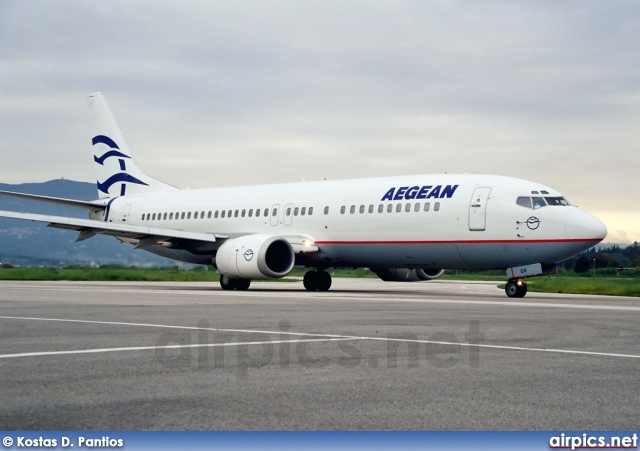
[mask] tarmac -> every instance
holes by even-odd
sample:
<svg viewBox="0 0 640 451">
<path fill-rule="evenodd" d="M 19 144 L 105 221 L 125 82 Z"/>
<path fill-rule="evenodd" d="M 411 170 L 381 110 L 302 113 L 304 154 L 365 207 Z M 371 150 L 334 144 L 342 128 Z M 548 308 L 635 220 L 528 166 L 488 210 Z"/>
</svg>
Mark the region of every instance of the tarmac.
<svg viewBox="0 0 640 451">
<path fill-rule="evenodd" d="M 217 283 L 79 282 L 0 281 L 0 425 L 3 430 L 548 430 L 637 430 L 640 363 L 640 298 L 527 293 L 525 299 L 508 299 L 495 282 L 468 282 L 386 283 L 376 279 L 335 279 L 330 292 L 305 292 L 301 283 L 253 282 L 249 291 L 222 291 Z"/>
</svg>

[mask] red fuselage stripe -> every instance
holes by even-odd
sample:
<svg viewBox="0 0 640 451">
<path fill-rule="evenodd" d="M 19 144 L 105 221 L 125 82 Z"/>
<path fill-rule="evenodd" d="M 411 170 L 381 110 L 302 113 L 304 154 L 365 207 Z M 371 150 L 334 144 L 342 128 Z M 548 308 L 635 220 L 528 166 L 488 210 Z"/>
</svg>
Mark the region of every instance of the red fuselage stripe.
<svg viewBox="0 0 640 451">
<path fill-rule="evenodd" d="M 320 245 L 393 245 L 416 244 L 506 244 L 529 243 L 569 243 L 592 242 L 598 243 L 602 240 L 598 238 L 578 238 L 574 239 L 549 239 L 527 240 L 445 240 L 429 241 L 421 240 L 399 241 L 340 241 L 315 241 L 315 244 Z"/>
</svg>

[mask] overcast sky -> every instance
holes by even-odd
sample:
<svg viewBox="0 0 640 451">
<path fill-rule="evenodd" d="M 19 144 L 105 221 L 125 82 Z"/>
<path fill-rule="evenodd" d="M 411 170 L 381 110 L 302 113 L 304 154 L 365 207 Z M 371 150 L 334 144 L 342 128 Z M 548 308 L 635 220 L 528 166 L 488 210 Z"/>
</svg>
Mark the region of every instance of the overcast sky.
<svg viewBox="0 0 640 451">
<path fill-rule="evenodd" d="M 343 1 L 30 1 L 0 1 L 0 183 L 23 183 L 61 178 L 94 182 L 86 94 L 102 91 L 141 167 L 150 175 L 180 187 L 206 187 L 308 180 L 353 178 L 424 173 L 484 173 L 508 175 L 537 181 L 562 191 L 569 200 L 604 220 L 609 230 L 608 243 L 640 240 L 640 1 L 624 1 Z"/>
</svg>

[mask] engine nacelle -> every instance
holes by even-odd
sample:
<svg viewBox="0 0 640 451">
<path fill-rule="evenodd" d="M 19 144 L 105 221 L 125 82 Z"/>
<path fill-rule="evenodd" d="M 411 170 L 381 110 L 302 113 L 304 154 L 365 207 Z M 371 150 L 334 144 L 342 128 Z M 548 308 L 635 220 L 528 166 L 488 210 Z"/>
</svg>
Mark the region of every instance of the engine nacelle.
<svg viewBox="0 0 640 451">
<path fill-rule="evenodd" d="M 405 268 L 370 268 L 378 277 L 384 281 L 407 282 L 427 281 L 436 279 L 444 273 L 444 269 L 429 269 L 419 268 L 415 269 Z"/>
<path fill-rule="evenodd" d="M 279 278 L 288 275 L 293 268 L 295 260 L 294 252 L 290 243 L 283 238 L 264 234 L 255 234 L 227 240 L 219 247 L 213 262 L 220 273 L 230 278 L 257 279 Z"/>
</svg>

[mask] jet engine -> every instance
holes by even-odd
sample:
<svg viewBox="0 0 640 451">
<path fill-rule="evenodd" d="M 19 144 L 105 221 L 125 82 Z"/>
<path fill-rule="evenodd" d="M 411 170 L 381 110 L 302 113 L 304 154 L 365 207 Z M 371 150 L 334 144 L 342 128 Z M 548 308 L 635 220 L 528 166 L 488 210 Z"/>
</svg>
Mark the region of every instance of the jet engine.
<svg viewBox="0 0 640 451">
<path fill-rule="evenodd" d="M 378 277 L 384 281 L 407 282 L 427 281 L 436 279 L 444 273 L 444 269 L 435 269 L 419 268 L 415 269 L 407 268 L 370 268 Z"/>
<path fill-rule="evenodd" d="M 264 234 L 254 234 L 226 240 L 219 248 L 212 262 L 220 273 L 230 278 L 257 279 L 279 278 L 288 275 L 293 268 L 295 260 L 294 252 L 290 243 L 283 238 Z"/>
</svg>

